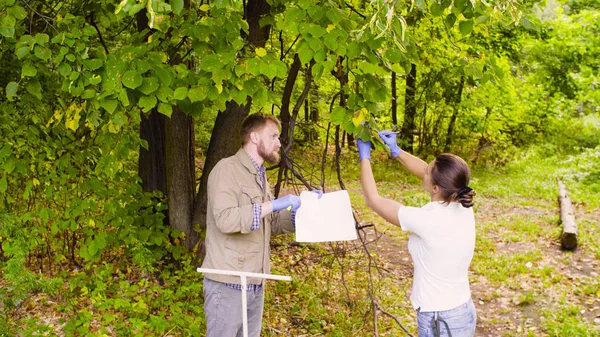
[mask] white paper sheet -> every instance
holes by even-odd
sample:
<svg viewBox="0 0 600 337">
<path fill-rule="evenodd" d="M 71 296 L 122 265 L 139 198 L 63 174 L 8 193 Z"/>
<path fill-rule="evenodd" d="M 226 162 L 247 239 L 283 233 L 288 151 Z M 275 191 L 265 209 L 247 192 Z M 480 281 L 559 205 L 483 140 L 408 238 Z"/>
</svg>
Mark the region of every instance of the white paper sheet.
<svg viewBox="0 0 600 337">
<path fill-rule="evenodd" d="M 296 226 L 296 242 L 317 242 L 336 241 L 355 240 L 357 237 L 350 199 L 346 189 L 334 192 L 326 193 L 319 199 L 317 194 L 313 192 L 303 191 L 300 195 L 302 202 L 301 207 L 297 210 L 295 222 Z"/>
</svg>

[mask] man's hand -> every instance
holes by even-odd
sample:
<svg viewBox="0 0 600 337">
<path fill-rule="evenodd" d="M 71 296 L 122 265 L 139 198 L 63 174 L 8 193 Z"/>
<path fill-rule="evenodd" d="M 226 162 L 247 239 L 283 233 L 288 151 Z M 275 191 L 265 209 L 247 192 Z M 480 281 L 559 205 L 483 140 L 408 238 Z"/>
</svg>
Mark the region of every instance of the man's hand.
<svg viewBox="0 0 600 337">
<path fill-rule="evenodd" d="M 291 210 L 294 211 L 298 209 L 301 205 L 301 201 L 300 197 L 292 194 L 288 194 L 288 195 L 282 197 L 271 201 L 273 212 L 278 211 L 291 207 Z"/>
<path fill-rule="evenodd" d="M 383 130 L 378 133 L 379 136 L 383 141 L 389 149 L 392 157 L 396 157 L 400 154 L 401 150 L 399 146 L 397 144 L 396 137 L 396 133 L 388 130 Z"/>
<path fill-rule="evenodd" d="M 359 154 L 359 162 L 366 158 L 370 160 L 371 142 L 369 141 L 362 141 L 359 137 L 356 141 L 357 146 Z"/>
</svg>

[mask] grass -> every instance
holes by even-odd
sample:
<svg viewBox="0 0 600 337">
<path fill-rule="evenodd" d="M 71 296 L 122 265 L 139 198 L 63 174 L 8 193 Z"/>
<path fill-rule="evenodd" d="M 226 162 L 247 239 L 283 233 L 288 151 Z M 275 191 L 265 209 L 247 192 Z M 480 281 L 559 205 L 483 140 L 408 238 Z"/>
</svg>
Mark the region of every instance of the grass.
<svg viewBox="0 0 600 337">
<path fill-rule="evenodd" d="M 595 321 L 600 314 L 600 229 L 599 218 L 600 182 L 593 180 L 598 166 L 594 150 L 585 150 L 578 155 L 544 158 L 531 151 L 514 156 L 519 159 L 502 168 L 474 167 L 471 186 L 479 193 L 476 197 L 477 243 L 470 274 L 473 296 L 478 312 L 478 336 L 600 336 L 599 324 Z M 375 224 L 365 230 L 369 240 L 382 236 L 368 245 L 370 258 L 360 241 L 326 244 L 296 244 L 292 236 L 275 237 L 272 244 L 273 273 L 293 276 L 293 282 L 268 282 L 263 323 L 263 336 L 373 336 L 375 329 L 369 292 L 384 309 L 393 315 L 416 336 L 416 318 L 408 298 L 411 286 L 412 268 L 406 246 L 407 234 L 385 222 L 366 207 L 361 197 L 356 152 L 344 152 L 341 163 L 343 179 L 361 225 Z M 20 303 L 6 306 L 16 283 L 5 274 L 0 279 L 0 335 L 27 336 L 31 335 L 148 336 L 202 336 L 205 330 L 201 277 L 190 262 L 177 268 L 163 271 L 161 280 L 154 274 L 145 273 L 122 261 L 115 264 L 103 264 L 89 270 L 65 271 L 62 276 L 65 282 L 53 283 L 33 281 L 38 286 L 22 288 L 27 294 L 19 294 Z M 380 194 L 412 206 L 424 205 L 430 199 L 420 188 L 420 182 L 406 173 L 399 164 L 381 153 L 373 153 L 373 167 Z M 576 218 L 579 225 L 579 247 L 574 253 L 560 251 L 558 241 L 561 230 L 558 213 L 556 176 L 563 178 L 576 208 Z M 390 318 L 379 312 L 377 327 L 380 336 L 403 336 L 405 332 Z M 330 163 L 325 173 L 326 191 L 339 190 L 335 169 Z M 307 176 L 320 177 L 319 167 L 304 164 L 309 168 Z M 307 152 L 306 161 L 317 162 L 320 155 Z"/>
</svg>

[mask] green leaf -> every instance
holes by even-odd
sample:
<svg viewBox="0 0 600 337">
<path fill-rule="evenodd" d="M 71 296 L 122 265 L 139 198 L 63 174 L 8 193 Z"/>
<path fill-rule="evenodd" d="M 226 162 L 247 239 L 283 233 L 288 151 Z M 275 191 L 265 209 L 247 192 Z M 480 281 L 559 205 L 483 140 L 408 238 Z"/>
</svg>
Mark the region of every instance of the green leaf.
<svg viewBox="0 0 600 337">
<path fill-rule="evenodd" d="M 267 53 L 266 49 L 262 48 L 257 48 L 256 47 L 255 52 L 258 57 L 263 57 L 267 55 Z"/>
<path fill-rule="evenodd" d="M 90 84 L 94 85 L 99 84 L 102 80 L 101 76 L 94 74 L 89 80 Z"/>
<path fill-rule="evenodd" d="M 308 28 L 308 33 L 313 36 L 313 37 L 318 38 L 326 34 L 327 32 L 323 27 L 316 25 L 311 25 L 309 29 Z"/>
<path fill-rule="evenodd" d="M 115 113 L 112 119 L 111 119 L 114 124 L 119 126 L 123 126 L 126 123 L 127 119 L 122 112 L 119 112 Z"/>
<path fill-rule="evenodd" d="M 157 78 L 153 77 L 145 77 L 147 78 L 143 78 L 143 80 L 142 85 L 137 89 L 139 90 L 146 95 L 148 95 L 152 93 L 158 89 L 159 85 Z"/>
<path fill-rule="evenodd" d="M 71 67 L 68 63 L 64 62 L 60 64 L 57 69 L 59 73 L 60 74 L 64 77 L 66 77 L 71 74 Z"/>
<path fill-rule="evenodd" d="M 172 89 L 169 87 L 162 87 L 161 85 L 161 87 L 157 92 L 156 94 L 158 99 L 162 102 L 166 102 L 170 101 L 174 93 Z"/>
<path fill-rule="evenodd" d="M 0 180 L 0 193 L 4 193 L 6 191 L 7 187 L 7 180 L 6 176 L 3 176 Z"/>
<path fill-rule="evenodd" d="M 331 51 L 335 51 L 338 47 L 338 43 L 336 37 L 332 35 L 327 35 L 324 40 L 324 43 L 328 49 L 329 48 Z"/>
<path fill-rule="evenodd" d="M 18 5 L 14 6 L 11 4 L 7 6 L 12 6 L 8 8 L 7 12 L 11 15 L 17 20 L 22 20 L 26 18 L 28 13 L 26 9 Z M 14 0 L 10 0 L 9 2 L 13 2 L 14 4 Z M 9 0 L 5 0 L 5 2 L 7 1 Z"/>
<path fill-rule="evenodd" d="M 336 24 L 340 22 L 343 18 L 343 12 L 340 10 L 336 8 L 332 8 L 327 11 L 326 15 L 333 24 Z"/>
<path fill-rule="evenodd" d="M 346 110 L 344 107 L 338 106 L 333 109 L 333 110 L 330 118 L 332 123 L 339 125 L 343 123 L 343 122 L 346 118 Z"/>
<path fill-rule="evenodd" d="M 444 20 L 444 22 L 447 28 L 452 28 L 454 24 L 456 21 L 456 15 L 452 13 L 449 13 Z"/>
<path fill-rule="evenodd" d="M 308 43 L 302 43 L 299 47 L 297 51 L 299 57 L 302 64 L 306 64 L 306 63 L 310 62 L 313 57 L 313 52 Z"/>
<path fill-rule="evenodd" d="M 172 112 L 172 106 L 169 104 L 163 103 L 159 103 L 158 106 L 158 112 L 169 117 L 171 116 Z"/>
<path fill-rule="evenodd" d="M 454 11 L 460 13 L 461 13 L 464 11 L 468 4 L 469 0 L 454 0 Z"/>
<path fill-rule="evenodd" d="M 465 21 L 461 21 L 459 24 L 459 29 L 462 35 L 467 35 L 471 33 L 473 29 L 473 20 L 467 20 Z"/>
<path fill-rule="evenodd" d="M 26 90 L 30 93 L 36 97 L 41 100 L 42 98 L 41 90 L 41 86 L 38 80 L 36 79 L 31 79 L 26 85 Z"/>
<path fill-rule="evenodd" d="M 95 70 L 101 67 L 103 64 L 102 60 L 98 59 L 87 59 L 89 60 L 84 60 L 82 63 L 90 70 Z"/>
<path fill-rule="evenodd" d="M 438 3 L 434 2 L 430 7 L 430 10 L 433 16 L 439 16 L 443 14 L 443 8 Z"/>
<path fill-rule="evenodd" d="M 13 38 L 14 36 L 15 31 L 14 27 L 10 26 L 0 26 L 0 35 L 1 35 L 8 38 Z"/>
<path fill-rule="evenodd" d="M 482 16 L 477 17 L 475 21 L 475 24 L 481 24 L 486 22 L 489 21 L 489 16 L 482 15 Z"/>
<path fill-rule="evenodd" d="M 17 95 L 16 94 L 18 89 L 18 83 L 13 81 L 14 82 L 9 82 L 6 87 L 6 95 L 9 99 L 13 99 L 11 98 Z"/>
<path fill-rule="evenodd" d="M 49 41 L 49 37 L 47 34 L 43 33 L 38 33 L 40 34 L 36 34 L 35 38 L 35 42 L 38 44 L 44 45 L 48 43 Z"/>
<path fill-rule="evenodd" d="M 186 87 L 179 87 L 174 91 L 173 98 L 177 100 L 182 100 L 186 98 L 188 93 L 188 88 Z"/>
<path fill-rule="evenodd" d="M 172 11 L 176 14 L 180 14 L 184 7 L 184 1 L 182 0 L 171 0 L 170 2 Z"/>
<path fill-rule="evenodd" d="M 51 56 L 51 52 L 48 48 L 37 45 L 34 50 L 35 54 L 36 57 L 40 59 L 45 61 L 49 59 Z"/>
<path fill-rule="evenodd" d="M 118 103 L 119 102 L 115 99 L 112 99 L 104 98 L 100 100 L 100 106 L 105 109 L 105 110 L 111 114 L 116 110 Z"/>
<path fill-rule="evenodd" d="M 90 99 L 96 96 L 96 91 L 92 89 L 85 89 L 81 97 L 83 99 Z"/>
<path fill-rule="evenodd" d="M 158 67 L 153 69 L 154 72 L 159 79 L 162 87 L 167 87 L 171 85 L 172 81 L 172 75 L 169 71 L 162 68 L 163 67 Z"/>
<path fill-rule="evenodd" d="M 359 68 L 364 74 L 371 74 L 375 73 L 376 69 L 375 65 L 365 61 L 365 62 L 360 63 Z"/>
<path fill-rule="evenodd" d="M 537 31 L 537 26 L 528 19 L 527 17 L 523 16 L 520 21 L 521 24 L 527 29 L 533 31 Z"/>
<path fill-rule="evenodd" d="M 119 91 L 118 96 L 119 101 L 123 104 L 122 105 L 126 107 L 129 106 L 130 102 L 129 101 L 127 90 L 123 88 L 122 87 Z"/>
<path fill-rule="evenodd" d="M 152 95 L 150 96 L 144 96 L 140 98 L 138 102 L 138 106 L 141 107 L 143 112 L 147 112 L 149 111 L 156 106 L 157 102 L 156 96 Z"/>
<path fill-rule="evenodd" d="M 29 47 L 20 47 L 15 50 L 15 54 L 18 58 L 19 59 L 23 58 L 25 56 L 29 53 L 30 49 Z"/>
<path fill-rule="evenodd" d="M 130 70 L 126 72 L 122 76 L 121 80 L 123 85 L 128 88 L 133 89 L 137 88 L 138 87 L 142 84 L 143 80 L 142 76 L 134 71 Z"/>
<path fill-rule="evenodd" d="M 193 104 L 194 101 L 195 102 L 202 100 L 207 97 L 206 96 L 206 91 L 204 87 L 194 87 L 190 89 L 189 90 L 187 96 Z"/>
<path fill-rule="evenodd" d="M 324 71 L 324 67 L 322 64 L 318 63 L 313 66 L 312 71 L 313 78 L 318 81 L 321 77 Z"/>
</svg>

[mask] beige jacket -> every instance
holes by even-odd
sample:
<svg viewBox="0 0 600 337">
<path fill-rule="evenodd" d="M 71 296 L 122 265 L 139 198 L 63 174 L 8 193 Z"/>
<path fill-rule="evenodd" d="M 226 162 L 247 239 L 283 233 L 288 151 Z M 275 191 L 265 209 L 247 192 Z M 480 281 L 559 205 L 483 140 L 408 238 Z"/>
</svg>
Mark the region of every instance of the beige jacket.
<svg viewBox="0 0 600 337">
<path fill-rule="evenodd" d="M 270 234 L 293 233 L 295 230 L 291 222 L 290 212 L 285 210 L 272 213 L 262 218 L 259 230 L 251 230 L 253 218 L 253 204 L 260 204 L 273 198 L 267 181 L 265 191 L 262 190 L 261 181 L 256 169 L 245 151 L 241 148 L 235 155 L 224 159 L 218 162 L 209 175 L 208 182 L 208 189 L 206 242 L 206 256 L 201 267 L 206 268 L 242 271 L 260 273 L 270 273 Z M 236 276 L 206 274 L 206 277 L 212 280 L 225 283 L 240 284 L 240 278 Z M 248 284 L 262 284 L 263 279 L 249 278 Z"/>
</svg>

